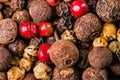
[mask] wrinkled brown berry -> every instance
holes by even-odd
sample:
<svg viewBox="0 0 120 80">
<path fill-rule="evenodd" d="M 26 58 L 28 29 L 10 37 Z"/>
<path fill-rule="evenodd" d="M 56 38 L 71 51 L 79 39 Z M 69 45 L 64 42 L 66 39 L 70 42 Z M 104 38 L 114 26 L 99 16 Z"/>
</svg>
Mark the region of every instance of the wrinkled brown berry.
<svg viewBox="0 0 120 80">
<path fill-rule="evenodd" d="M 91 67 L 90 67 L 86 69 L 85 70 L 82 75 L 82 80 L 108 80 L 107 78 L 108 74 L 107 76 L 107 71 L 104 69 L 95 69 Z"/>
<path fill-rule="evenodd" d="M 7 80 L 7 76 L 6 72 L 0 72 L 0 80 Z"/>
<path fill-rule="evenodd" d="M 29 11 L 30 15 L 34 21 L 39 22 L 45 21 L 50 19 L 52 15 L 52 10 L 48 3 L 44 0 L 38 0 L 36 1 L 32 1 L 32 2 L 28 4 L 29 6 Z M 29 5 L 29 4 L 30 4 L 31 5 Z"/>
<path fill-rule="evenodd" d="M 96 12 L 99 17 L 105 22 L 114 22 L 120 20 L 120 0 L 99 0 L 96 6 Z"/>
<path fill-rule="evenodd" d="M 58 67 L 68 67 L 74 65 L 77 61 L 79 57 L 79 52 L 76 46 L 71 42 L 67 40 L 59 40 L 54 43 L 52 45 L 50 49 L 50 58 L 54 64 Z"/>
<path fill-rule="evenodd" d="M 84 15 L 83 16 L 78 18 L 75 22 L 74 27 L 74 29 L 73 29 L 77 37 L 77 38 L 83 42 L 87 42 L 92 40 L 98 36 L 100 34 L 102 27 L 101 23 L 99 19 L 95 14 L 91 13 L 88 13 Z"/>
<path fill-rule="evenodd" d="M 12 59 L 11 53 L 4 47 L 0 46 L 0 71 L 5 70 L 10 64 L 11 63 Z"/>
<path fill-rule="evenodd" d="M 77 70 L 73 67 L 65 68 L 61 68 L 55 67 L 53 71 L 53 75 L 52 80 L 79 80 L 80 76 L 79 78 L 79 74 Z"/>
<path fill-rule="evenodd" d="M 90 63 L 90 65 L 94 67 L 95 68 L 103 68 L 109 65 L 112 61 L 112 55 L 111 51 L 110 51 L 105 47 L 95 47 L 92 49 L 91 50 L 88 55 L 88 59 Z"/>
</svg>

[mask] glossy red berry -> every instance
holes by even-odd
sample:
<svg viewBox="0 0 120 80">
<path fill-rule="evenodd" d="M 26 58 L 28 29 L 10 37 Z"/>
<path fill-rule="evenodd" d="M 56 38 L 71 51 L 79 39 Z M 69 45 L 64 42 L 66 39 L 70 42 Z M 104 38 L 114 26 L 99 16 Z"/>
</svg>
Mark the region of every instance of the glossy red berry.
<svg viewBox="0 0 120 80">
<path fill-rule="evenodd" d="M 83 0 L 76 0 L 72 2 L 70 6 L 70 10 L 73 16 L 74 15 L 75 17 L 79 17 L 85 14 L 86 12 L 87 14 L 88 8 L 88 4 Z"/>
<path fill-rule="evenodd" d="M 39 25 L 38 30 L 39 28 L 39 35 L 43 37 L 48 37 L 52 35 L 53 33 L 53 27 L 51 23 L 47 22 L 41 22 Z"/>
<path fill-rule="evenodd" d="M 48 5 L 55 6 L 61 1 L 59 0 L 48 0 L 46 1 L 50 4 Z"/>
<path fill-rule="evenodd" d="M 42 44 L 39 49 L 38 54 L 38 58 L 41 62 L 45 62 L 49 63 L 50 61 L 49 53 L 50 47 L 51 45 L 46 43 L 44 44 Z"/>
<path fill-rule="evenodd" d="M 25 21 L 21 23 L 19 27 L 19 32 L 22 37 L 26 39 L 29 39 L 36 36 L 38 31 L 37 32 L 37 27 L 36 26 L 33 22 L 29 21 Z"/>
</svg>

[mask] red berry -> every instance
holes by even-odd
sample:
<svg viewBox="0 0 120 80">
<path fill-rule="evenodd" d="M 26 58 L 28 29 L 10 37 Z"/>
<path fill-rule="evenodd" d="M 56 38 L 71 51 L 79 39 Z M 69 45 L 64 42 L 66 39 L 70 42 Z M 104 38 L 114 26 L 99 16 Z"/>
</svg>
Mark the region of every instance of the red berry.
<svg viewBox="0 0 120 80">
<path fill-rule="evenodd" d="M 19 31 L 20 35 L 26 39 L 29 39 L 36 36 L 38 31 L 37 32 L 37 27 L 36 26 L 33 22 L 29 21 L 25 21 L 21 23 L 19 27 Z"/>
<path fill-rule="evenodd" d="M 46 1 L 50 4 L 48 5 L 55 6 L 61 1 L 59 0 L 48 0 Z"/>
<path fill-rule="evenodd" d="M 79 17 L 85 14 L 86 12 L 87 14 L 88 8 L 88 4 L 83 0 L 75 0 L 75 2 L 74 0 L 70 6 L 70 10 L 73 16 L 74 15 L 75 17 Z"/>
<path fill-rule="evenodd" d="M 51 44 L 44 43 L 46 44 L 42 44 L 39 49 L 38 54 L 38 58 L 41 62 L 45 62 L 49 63 L 50 61 L 49 53 L 50 45 Z"/>
<path fill-rule="evenodd" d="M 53 33 L 53 27 L 51 23 L 47 22 L 41 22 L 39 26 L 39 35 L 43 37 L 48 37 L 52 35 Z"/>
</svg>

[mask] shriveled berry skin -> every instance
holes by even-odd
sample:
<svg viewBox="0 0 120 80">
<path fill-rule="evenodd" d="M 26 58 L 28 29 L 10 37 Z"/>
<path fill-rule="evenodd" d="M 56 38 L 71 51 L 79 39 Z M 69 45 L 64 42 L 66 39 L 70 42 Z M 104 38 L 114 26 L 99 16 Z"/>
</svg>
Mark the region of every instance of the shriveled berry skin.
<svg viewBox="0 0 120 80">
<path fill-rule="evenodd" d="M 98 0 L 98 2 L 96 6 L 96 12 L 99 17 L 100 17 L 102 21 L 107 22 L 115 22 L 120 20 L 120 0 Z"/>
<path fill-rule="evenodd" d="M 59 40 L 54 43 L 52 45 L 50 49 L 50 58 L 53 63 L 58 67 L 63 68 L 64 67 L 68 67 L 74 65 L 77 61 L 79 57 L 79 52 L 76 46 L 71 42 L 67 40 Z"/>
<path fill-rule="evenodd" d="M 94 69 L 93 67 L 90 67 L 86 68 L 82 75 L 82 80 L 108 80 L 107 76 L 108 77 L 107 71 L 104 69 Z"/>
<path fill-rule="evenodd" d="M 95 14 L 91 13 L 88 13 L 84 15 L 76 19 L 78 20 L 75 21 L 74 28 L 75 29 L 73 29 L 76 35 L 77 39 L 83 42 L 88 42 L 92 40 L 98 36 L 99 36 L 100 33 L 102 29 L 102 27 L 101 23 L 99 19 Z"/>
<path fill-rule="evenodd" d="M 52 80 L 79 80 L 80 78 L 79 73 L 76 68 L 72 67 L 67 68 L 63 68 L 55 67 L 53 71 L 53 75 Z"/>
<path fill-rule="evenodd" d="M 91 66 L 95 68 L 104 68 L 108 66 L 108 64 L 109 66 L 112 61 L 112 52 L 110 51 L 105 47 L 95 47 L 92 49 L 91 50 L 88 55 L 88 59 Z"/>
</svg>

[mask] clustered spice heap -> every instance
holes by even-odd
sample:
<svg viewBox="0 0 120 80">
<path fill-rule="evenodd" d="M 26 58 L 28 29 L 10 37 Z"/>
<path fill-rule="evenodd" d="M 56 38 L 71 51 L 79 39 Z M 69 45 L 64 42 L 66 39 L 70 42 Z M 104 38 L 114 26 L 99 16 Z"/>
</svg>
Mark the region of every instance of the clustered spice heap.
<svg viewBox="0 0 120 80">
<path fill-rule="evenodd" d="M 120 78 L 120 0 L 0 0 L 0 80 L 119 80 Z"/>
</svg>

